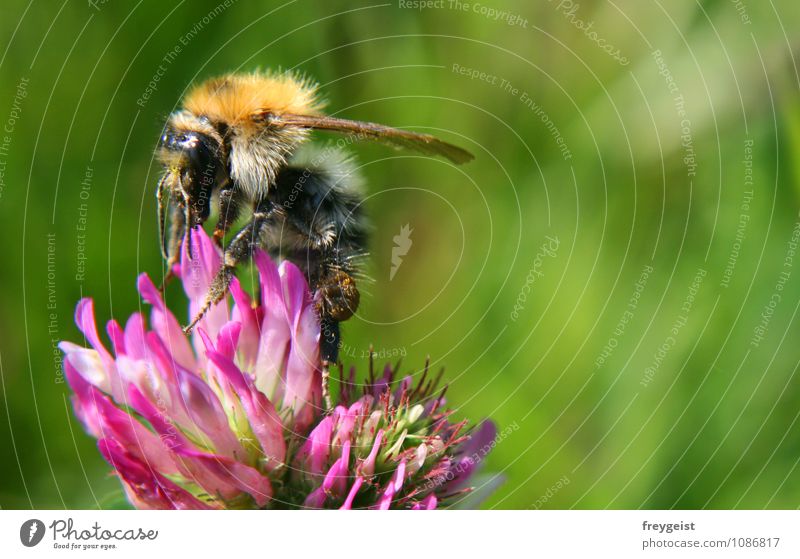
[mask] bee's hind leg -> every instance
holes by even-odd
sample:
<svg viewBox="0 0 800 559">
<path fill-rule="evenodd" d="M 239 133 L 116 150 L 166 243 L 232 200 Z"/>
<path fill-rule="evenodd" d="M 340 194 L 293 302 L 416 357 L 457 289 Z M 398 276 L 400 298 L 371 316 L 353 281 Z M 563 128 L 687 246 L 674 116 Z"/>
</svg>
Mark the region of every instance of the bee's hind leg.
<svg viewBox="0 0 800 559">
<path fill-rule="evenodd" d="M 322 394 L 328 412 L 332 410 L 329 384 L 330 380 L 329 368 L 338 362 L 338 355 L 341 339 L 339 322 L 346 320 L 354 314 L 358 307 L 360 296 L 353 279 L 348 273 L 337 268 L 328 270 L 316 284 L 316 296 L 321 328 L 320 345 L 320 356 L 322 363 Z"/>
<path fill-rule="evenodd" d="M 345 271 L 339 268 L 334 268 L 328 270 L 320 279 L 316 286 L 316 296 L 321 317 L 328 317 L 334 321 L 339 322 L 349 319 L 357 310 L 360 300 L 360 295 L 353 277 Z"/>
<path fill-rule="evenodd" d="M 320 355 L 322 371 L 322 396 L 327 411 L 331 412 L 333 408 L 330 393 L 330 367 L 334 364 L 338 362 L 338 354 L 340 342 L 340 331 L 339 322 L 328 316 L 320 316 Z"/>
<path fill-rule="evenodd" d="M 321 334 L 320 341 L 320 356 L 321 360 L 334 364 L 338 362 L 338 353 L 341 341 L 340 334 L 340 329 L 339 322 L 328 316 L 322 316 L 320 319 Z"/>
<path fill-rule="evenodd" d="M 223 299 L 227 293 L 236 269 L 239 263 L 249 260 L 253 253 L 254 249 L 260 246 L 263 230 L 270 223 L 273 213 L 271 208 L 259 208 L 254 213 L 251 221 L 237 233 L 225 249 L 223 257 L 223 263 L 210 285 L 203 305 L 189 325 L 184 328 L 184 333 L 190 333 L 197 324 L 205 315 L 211 307 Z"/>
</svg>

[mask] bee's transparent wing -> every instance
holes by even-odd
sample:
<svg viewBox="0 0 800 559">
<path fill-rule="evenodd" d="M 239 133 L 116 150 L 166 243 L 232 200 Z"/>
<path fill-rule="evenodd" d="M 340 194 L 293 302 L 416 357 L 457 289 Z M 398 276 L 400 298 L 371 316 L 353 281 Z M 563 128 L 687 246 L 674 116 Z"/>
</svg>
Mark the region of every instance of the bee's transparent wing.
<svg viewBox="0 0 800 559">
<path fill-rule="evenodd" d="M 269 124 L 279 126 L 291 126 L 353 134 L 360 138 L 380 141 L 399 147 L 410 149 L 430 155 L 442 156 L 457 164 L 462 164 L 472 160 L 474 156 L 469 152 L 461 148 L 441 140 L 431 135 L 415 133 L 369 122 L 356 121 L 331 117 L 322 115 L 270 114 L 264 116 Z"/>
</svg>

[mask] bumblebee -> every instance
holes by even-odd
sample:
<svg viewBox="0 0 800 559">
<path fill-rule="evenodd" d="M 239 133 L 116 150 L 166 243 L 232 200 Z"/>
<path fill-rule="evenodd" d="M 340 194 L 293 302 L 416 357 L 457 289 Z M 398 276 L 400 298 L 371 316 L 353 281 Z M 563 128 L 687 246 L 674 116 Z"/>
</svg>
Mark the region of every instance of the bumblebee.
<svg viewBox="0 0 800 559">
<path fill-rule="evenodd" d="M 257 247 L 297 264 L 307 277 L 321 321 L 320 355 L 325 365 L 336 362 L 339 343 L 339 323 L 351 317 L 358 307 L 360 297 L 354 277 L 367 243 L 367 228 L 358 176 L 343 152 L 329 149 L 312 156 L 300 149 L 314 129 L 353 135 L 356 140 L 376 140 L 428 154 L 442 156 L 460 165 L 474 158 L 469 152 L 426 134 L 418 134 L 381 125 L 324 116 L 316 84 L 293 73 L 259 73 L 231 74 L 208 80 L 194 87 L 185 97 L 182 108 L 169 116 L 157 152 L 164 169 L 156 192 L 162 251 L 169 272 L 178 260 L 183 242 L 190 244 L 192 230 L 210 219 L 212 202 L 217 206 L 218 219 L 212 236 L 224 253 L 222 265 L 212 282 L 203 306 L 185 329 L 188 333 L 211 307 L 225 296 L 238 264 L 247 261 Z M 225 244 L 223 240 L 244 212 L 250 215 L 246 224 Z"/>
</svg>

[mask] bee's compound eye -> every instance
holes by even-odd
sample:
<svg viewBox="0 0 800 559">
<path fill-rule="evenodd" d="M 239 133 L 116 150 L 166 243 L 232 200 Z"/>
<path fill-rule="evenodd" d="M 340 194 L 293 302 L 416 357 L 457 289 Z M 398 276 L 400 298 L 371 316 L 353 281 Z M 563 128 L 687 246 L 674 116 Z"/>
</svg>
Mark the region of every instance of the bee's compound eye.
<svg viewBox="0 0 800 559">
<path fill-rule="evenodd" d="M 186 141 L 186 137 L 185 134 L 173 132 L 168 132 L 163 134 L 159 142 L 165 147 L 174 149 L 180 147 L 180 145 Z"/>
<path fill-rule="evenodd" d="M 174 150 L 184 150 L 193 148 L 196 143 L 197 139 L 196 135 L 190 133 L 174 132 L 168 132 L 161 136 L 160 142 L 163 147 Z"/>
<path fill-rule="evenodd" d="M 174 143 L 176 147 L 182 149 L 194 149 L 197 144 L 198 144 L 199 140 L 198 136 L 194 133 L 180 133 L 175 136 Z"/>
</svg>

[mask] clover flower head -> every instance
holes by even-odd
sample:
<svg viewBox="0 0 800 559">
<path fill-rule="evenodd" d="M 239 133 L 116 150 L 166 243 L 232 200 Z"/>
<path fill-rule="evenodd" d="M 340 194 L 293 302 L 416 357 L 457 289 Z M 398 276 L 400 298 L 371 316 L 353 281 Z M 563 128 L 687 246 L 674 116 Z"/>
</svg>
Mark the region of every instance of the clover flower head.
<svg viewBox="0 0 800 559">
<path fill-rule="evenodd" d="M 329 412 L 322 404 L 322 367 L 319 354 L 320 324 L 302 271 L 288 261 L 276 266 L 263 251 L 254 255 L 261 297 L 254 301 L 234 278 L 229 297 L 214 305 L 188 338 L 157 288 L 145 273 L 138 277 L 138 291 L 151 308 L 149 319 L 135 312 L 123 326 L 111 319 L 106 327 L 111 349 L 104 344 L 97 329 L 92 299 L 81 299 L 76 310 L 76 322 L 91 348 L 62 341 L 66 376 L 72 390 L 74 411 L 120 479 L 129 501 L 137 508 L 394 508 L 429 509 L 458 502 L 470 489 L 470 481 L 481 462 L 478 450 L 495 437 L 494 426 L 488 421 L 468 432 L 465 421 L 454 422 L 435 380 L 427 380 L 427 366 L 417 383 L 409 376 L 398 380 L 396 368 L 388 367 L 376 378 L 371 360 L 369 379 L 362 385 L 356 384 L 354 368 L 341 381 L 337 405 Z M 192 236 L 191 259 L 185 248 L 175 274 L 181 278 L 192 316 L 200 307 L 220 261 L 220 253 L 202 229 Z"/>
</svg>

